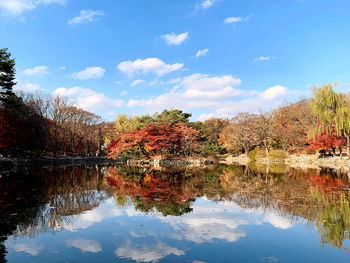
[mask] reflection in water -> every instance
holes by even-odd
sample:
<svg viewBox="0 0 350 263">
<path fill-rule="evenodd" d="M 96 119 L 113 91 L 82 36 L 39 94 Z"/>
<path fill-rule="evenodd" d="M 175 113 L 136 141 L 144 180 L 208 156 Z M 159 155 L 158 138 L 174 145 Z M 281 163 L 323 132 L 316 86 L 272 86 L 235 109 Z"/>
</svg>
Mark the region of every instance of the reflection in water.
<svg viewBox="0 0 350 263">
<path fill-rule="evenodd" d="M 277 165 L 260 166 L 253 163 L 246 167 L 236 165 L 201 168 L 168 169 L 160 168 L 145 168 L 118 166 L 114 167 L 71 167 L 40 169 L 36 171 L 21 171 L 1 175 L 0 182 L 0 262 L 5 262 L 6 254 L 12 257 L 17 253 L 37 257 L 46 251 L 50 244 L 36 243 L 43 233 L 57 233 L 57 241 L 60 232 L 64 232 L 67 237 L 58 244 L 69 250 L 68 254 L 77 253 L 92 255 L 106 253 L 104 240 L 115 240 L 118 244 L 117 248 L 113 247 L 114 255 L 121 259 L 128 259 L 139 262 L 156 262 L 166 257 L 169 259 L 187 255 L 192 244 L 203 245 L 219 241 L 229 243 L 248 239 L 248 227 L 258 226 L 263 231 L 266 223 L 280 230 L 288 230 L 298 223 L 315 226 L 318 231 L 322 245 L 329 245 L 346 250 L 350 229 L 349 181 L 347 175 L 340 171 L 295 169 Z M 119 232 L 111 233 L 107 226 L 91 231 L 99 222 L 110 223 L 113 229 L 119 223 Z M 156 228 L 145 227 L 148 220 L 158 223 Z M 259 256 L 264 259 L 276 257 L 270 255 Z M 199 262 L 201 258 L 192 258 L 193 262 Z M 25 241 L 29 236 L 33 242 Z"/>
<path fill-rule="evenodd" d="M 160 242 L 154 245 L 137 245 L 133 244 L 128 240 L 125 245 L 115 250 L 115 254 L 119 257 L 127 259 L 131 259 L 140 262 L 156 262 L 161 259 L 167 256 L 172 254 L 178 256 L 185 255 L 185 252 L 176 248 L 171 247 L 165 244 Z"/>
</svg>

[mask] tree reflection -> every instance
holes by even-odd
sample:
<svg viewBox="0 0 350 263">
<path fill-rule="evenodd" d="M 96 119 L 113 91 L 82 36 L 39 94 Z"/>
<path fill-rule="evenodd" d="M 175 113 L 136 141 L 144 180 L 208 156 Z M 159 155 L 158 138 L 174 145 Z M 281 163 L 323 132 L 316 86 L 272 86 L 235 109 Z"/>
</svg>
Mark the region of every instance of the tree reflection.
<svg viewBox="0 0 350 263">
<path fill-rule="evenodd" d="M 168 169 L 160 168 L 156 169 L 131 167 L 123 167 L 110 169 L 107 174 L 106 183 L 112 187 L 117 205 L 122 206 L 131 204 L 138 210 L 142 212 L 149 212 L 156 211 L 160 212 L 165 216 L 170 215 L 179 216 L 192 211 L 191 204 L 196 197 L 205 196 L 212 201 L 231 201 L 244 208 L 259 208 L 265 211 L 272 210 L 290 221 L 291 223 L 306 219 L 311 224 L 315 223 L 319 231 L 322 244 L 329 244 L 342 248 L 343 241 L 349 239 L 350 213 L 349 202 L 350 198 L 347 192 L 349 185 L 347 174 L 340 171 L 324 169 L 302 169 L 290 168 L 280 164 L 262 165 L 252 163 L 248 166 L 223 166 L 201 169 L 192 168 L 182 169 Z"/>
<path fill-rule="evenodd" d="M 316 225 L 320 235 L 321 243 L 343 248 L 345 240 L 349 240 L 350 225 L 349 180 L 346 171 L 323 169 L 296 169 L 277 164 L 263 165 L 252 163 L 248 166 L 220 166 L 201 168 L 178 168 L 174 169 L 129 167 L 125 166 L 107 167 L 67 167 L 40 169 L 36 171 L 18 171 L 9 175 L 3 174 L 0 181 L 0 263 L 5 262 L 6 248 L 3 244 L 9 236 L 19 237 L 24 236 L 34 237 L 41 232 L 54 232 L 73 224 L 76 215 L 95 208 L 108 198 L 114 196 L 116 205 L 120 207 L 131 205 L 141 213 L 158 212 L 165 216 L 179 216 L 192 212 L 192 204 L 196 198 L 204 196 L 213 201 L 230 201 L 244 208 L 257 208 L 267 211 L 274 211 L 292 223 L 301 219 Z"/>
<path fill-rule="evenodd" d="M 0 262 L 6 262 L 5 258 L 6 250 L 3 244 L 10 235 L 17 237 L 25 236 L 34 237 L 41 232 L 54 232 L 71 223 L 73 216 L 96 207 L 104 200 L 111 196 L 106 189 L 101 189 L 101 184 L 103 180 L 103 174 L 100 167 L 63 167 L 61 168 L 55 168 L 41 169 L 37 171 L 20 171 L 14 172 L 8 175 L 3 174 L 0 180 Z"/>
</svg>

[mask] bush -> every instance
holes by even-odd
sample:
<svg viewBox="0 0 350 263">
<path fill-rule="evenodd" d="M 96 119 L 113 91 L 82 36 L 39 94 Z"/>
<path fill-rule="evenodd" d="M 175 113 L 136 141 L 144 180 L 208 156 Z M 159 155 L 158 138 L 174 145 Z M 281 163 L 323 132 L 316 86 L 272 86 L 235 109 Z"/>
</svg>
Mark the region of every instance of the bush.
<svg viewBox="0 0 350 263">
<path fill-rule="evenodd" d="M 270 150 L 268 154 L 268 158 L 271 160 L 283 160 L 287 158 L 288 156 L 288 155 L 285 151 L 281 150 Z"/>
<path fill-rule="evenodd" d="M 261 158 L 265 158 L 265 150 L 261 148 L 258 147 L 248 153 L 248 157 L 252 160 L 256 160 Z"/>
<path fill-rule="evenodd" d="M 273 149 L 268 152 L 268 159 L 271 160 L 283 160 L 288 157 L 288 153 L 282 150 L 277 150 Z M 267 157 L 264 149 L 258 147 L 251 151 L 248 155 L 251 160 L 255 160 Z"/>
</svg>

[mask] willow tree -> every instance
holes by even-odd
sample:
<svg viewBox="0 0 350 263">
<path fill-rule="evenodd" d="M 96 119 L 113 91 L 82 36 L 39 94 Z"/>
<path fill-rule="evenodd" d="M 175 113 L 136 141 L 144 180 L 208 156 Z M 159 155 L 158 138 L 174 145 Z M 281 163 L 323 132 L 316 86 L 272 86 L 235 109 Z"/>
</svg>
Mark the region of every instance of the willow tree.
<svg viewBox="0 0 350 263">
<path fill-rule="evenodd" d="M 319 125 L 315 129 L 315 134 L 327 133 L 328 134 L 335 132 L 337 136 L 341 136 L 347 139 L 347 155 L 350 160 L 350 101 L 349 97 L 344 94 L 340 92 L 334 92 L 333 85 L 329 84 L 314 90 L 313 96 L 311 100 L 311 107 L 314 114 L 318 117 L 319 121 Z"/>
</svg>

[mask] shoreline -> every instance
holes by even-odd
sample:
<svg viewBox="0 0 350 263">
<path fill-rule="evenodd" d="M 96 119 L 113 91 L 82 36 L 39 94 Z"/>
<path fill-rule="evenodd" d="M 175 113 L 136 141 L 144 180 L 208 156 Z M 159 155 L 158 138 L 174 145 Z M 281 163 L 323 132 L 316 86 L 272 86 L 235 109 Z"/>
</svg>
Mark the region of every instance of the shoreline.
<svg viewBox="0 0 350 263">
<path fill-rule="evenodd" d="M 350 160 L 347 159 L 347 157 L 338 157 L 340 156 L 325 158 L 320 158 L 316 155 L 308 155 L 303 154 L 299 155 L 291 155 L 287 158 L 279 160 L 273 160 L 262 158 L 257 159 L 253 161 L 247 156 L 238 156 L 234 157 L 232 156 L 228 157 L 220 163 L 229 164 L 238 163 L 242 165 L 247 165 L 251 162 L 255 162 L 259 164 L 274 164 L 279 163 L 284 164 L 290 167 L 309 168 L 329 168 L 336 169 L 345 168 L 350 169 Z"/>
<path fill-rule="evenodd" d="M 30 168 L 50 166 L 73 165 L 87 165 L 110 164 L 116 164 L 121 162 L 119 161 L 105 157 L 76 157 L 72 158 L 62 157 L 58 157 L 56 158 L 35 158 L 31 159 L 17 158 L 4 158 L 0 160 L 0 171 L 3 171 L 17 169 Z"/>
</svg>

